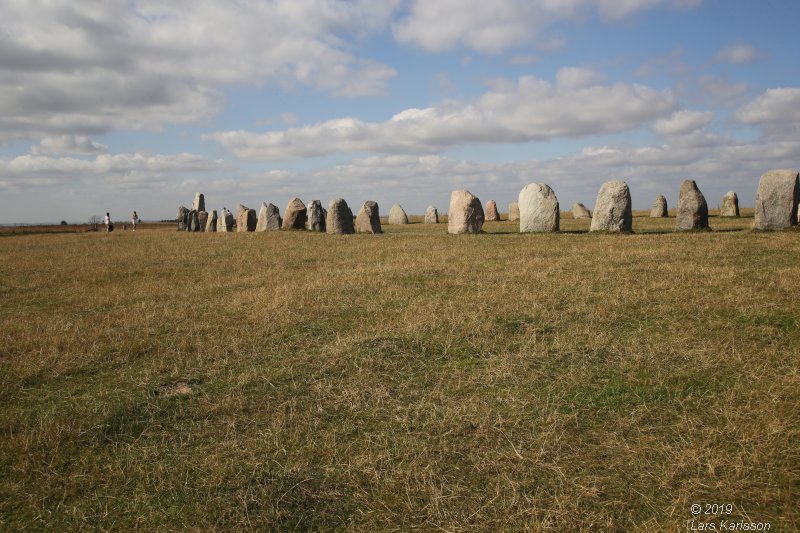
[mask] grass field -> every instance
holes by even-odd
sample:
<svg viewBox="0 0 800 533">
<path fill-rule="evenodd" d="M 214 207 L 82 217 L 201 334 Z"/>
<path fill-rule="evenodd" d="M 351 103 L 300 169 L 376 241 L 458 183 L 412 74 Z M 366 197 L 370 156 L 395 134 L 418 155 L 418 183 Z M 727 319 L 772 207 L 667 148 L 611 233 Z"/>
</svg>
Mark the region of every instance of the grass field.
<svg viewBox="0 0 800 533">
<path fill-rule="evenodd" d="M 769 522 L 773 532 L 800 528 L 800 231 L 751 232 L 752 218 L 710 220 L 713 232 L 673 234 L 675 219 L 636 218 L 633 235 L 588 234 L 589 220 L 562 220 L 562 234 L 517 234 L 514 222 L 487 223 L 484 235 L 447 236 L 445 225 L 384 226 L 385 235 L 335 236 L 302 232 L 247 234 L 192 234 L 152 227 L 136 232 L 4 235 L 0 243 L 0 529 L 75 530 L 343 529 L 368 530 L 688 530 L 692 504 L 733 504 L 732 514 L 698 518 Z"/>
</svg>

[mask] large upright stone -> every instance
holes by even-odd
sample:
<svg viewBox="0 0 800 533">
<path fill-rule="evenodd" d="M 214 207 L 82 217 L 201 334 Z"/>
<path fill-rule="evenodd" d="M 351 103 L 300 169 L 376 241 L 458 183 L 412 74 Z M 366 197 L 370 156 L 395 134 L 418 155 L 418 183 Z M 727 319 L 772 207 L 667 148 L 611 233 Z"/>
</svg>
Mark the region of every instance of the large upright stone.
<svg viewBox="0 0 800 533">
<path fill-rule="evenodd" d="M 205 231 L 208 232 L 216 232 L 217 230 L 218 218 L 218 214 L 216 210 L 212 210 L 208 218 Z"/>
<path fill-rule="evenodd" d="M 198 212 L 205 211 L 205 205 L 204 196 L 201 192 L 196 192 L 192 205 L 192 209 Z"/>
<path fill-rule="evenodd" d="M 651 207 L 650 216 L 652 218 L 664 218 L 668 217 L 668 209 L 666 197 L 662 195 L 658 195 L 655 200 Z"/>
<path fill-rule="evenodd" d="M 313 200 L 307 208 L 307 214 L 306 229 L 310 230 L 310 231 L 325 232 L 326 228 L 325 214 L 325 210 L 323 209 L 319 200 Z"/>
<path fill-rule="evenodd" d="M 578 219 L 591 218 L 591 213 L 589 209 L 585 205 L 581 203 L 572 203 L 572 214 L 574 219 Z"/>
<path fill-rule="evenodd" d="M 798 224 L 798 203 L 800 199 L 800 183 L 797 170 L 781 169 L 768 171 L 761 176 L 756 194 L 755 207 L 755 228 L 761 230 L 772 230 L 781 229 Z"/>
<path fill-rule="evenodd" d="M 307 213 L 307 209 L 304 203 L 298 198 L 293 198 L 288 204 L 284 213 L 284 218 L 282 224 L 282 229 L 286 230 L 297 229 L 301 230 L 305 228 Z"/>
<path fill-rule="evenodd" d="M 278 207 L 271 203 L 267 204 L 263 201 L 259 210 L 255 231 L 259 232 L 280 230 L 282 221 L 280 215 Z"/>
<path fill-rule="evenodd" d="M 500 218 L 496 203 L 494 200 L 489 200 L 486 205 L 485 218 L 486 221 L 499 221 Z"/>
<path fill-rule="evenodd" d="M 612 180 L 604 183 L 598 192 L 590 230 L 591 231 L 627 232 L 632 231 L 632 212 L 630 192 L 626 182 L 617 180 Z"/>
<path fill-rule="evenodd" d="M 248 208 L 242 204 L 237 205 L 237 216 L 236 218 L 237 232 L 252 232 L 256 230 L 257 220 L 256 210 Z"/>
<path fill-rule="evenodd" d="M 198 213 L 196 210 L 191 210 L 188 215 L 188 224 L 187 231 L 192 232 L 197 232 L 201 231 Z"/>
<path fill-rule="evenodd" d="M 233 214 L 228 209 L 224 208 L 221 213 L 218 221 L 217 222 L 217 232 L 232 232 L 235 221 Z"/>
<path fill-rule="evenodd" d="M 682 182 L 680 189 L 678 206 L 676 220 L 676 229 L 680 231 L 709 229 L 708 222 L 708 209 L 706 201 L 703 195 L 697 186 L 694 180 L 687 179 Z"/>
<path fill-rule="evenodd" d="M 519 193 L 518 202 L 520 213 L 520 232 L 549 232 L 560 231 L 560 213 L 558 200 L 553 190 L 546 184 L 532 183 L 525 186 Z"/>
<path fill-rule="evenodd" d="M 188 228 L 188 215 L 190 211 L 189 209 L 183 206 L 179 206 L 176 217 L 178 229 L 180 231 L 186 231 Z"/>
<path fill-rule="evenodd" d="M 328 234 L 354 234 L 353 217 L 352 212 L 344 199 L 340 198 L 336 198 L 330 202 L 326 219 L 326 230 Z"/>
<path fill-rule="evenodd" d="M 478 233 L 481 231 L 484 220 L 484 214 L 482 205 L 479 199 L 466 190 L 452 191 L 451 196 L 448 214 L 448 234 Z"/>
<path fill-rule="evenodd" d="M 739 217 L 740 215 L 738 201 L 738 197 L 735 191 L 730 191 L 724 195 L 722 199 L 722 203 L 720 211 L 720 217 Z"/>
<path fill-rule="evenodd" d="M 390 209 L 388 217 L 388 223 L 391 225 L 399 225 L 408 224 L 408 218 L 405 212 L 402 207 L 398 204 L 394 204 Z"/>
<path fill-rule="evenodd" d="M 208 212 L 204 211 L 200 211 L 199 213 L 198 211 L 198 220 L 200 229 L 198 230 L 203 232 L 207 231 L 206 229 L 208 221 Z"/>
<path fill-rule="evenodd" d="M 379 213 L 379 207 L 377 203 L 373 201 L 367 201 L 361 207 L 356 217 L 355 226 L 356 231 L 360 233 L 367 233 L 378 234 L 382 233 L 382 230 Z"/>
<path fill-rule="evenodd" d="M 435 206 L 428 206 L 426 210 L 424 221 L 425 224 L 438 224 L 439 220 L 438 211 Z"/>
<path fill-rule="evenodd" d="M 519 206 L 518 202 L 510 202 L 508 208 L 508 221 L 518 221 L 520 218 L 520 213 Z"/>
</svg>

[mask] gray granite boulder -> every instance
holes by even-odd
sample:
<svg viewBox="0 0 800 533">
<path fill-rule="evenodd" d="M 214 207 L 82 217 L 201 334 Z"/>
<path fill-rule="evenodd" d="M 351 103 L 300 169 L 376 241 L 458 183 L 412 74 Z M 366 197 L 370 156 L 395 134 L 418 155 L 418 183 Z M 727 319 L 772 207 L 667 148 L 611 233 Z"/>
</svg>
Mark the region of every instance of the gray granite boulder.
<svg viewBox="0 0 800 533">
<path fill-rule="evenodd" d="M 197 217 L 198 215 L 198 220 L 200 228 L 199 231 L 204 231 L 205 233 L 208 222 L 208 212 L 204 211 L 199 211 Z"/>
<path fill-rule="evenodd" d="M 435 206 L 429 206 L 426 210 L 424 221 L 425 224 L 438 224 L 439 220 L 438 211 Z"/>
<path fill-rule="evenodd" d="M 285 230 L 297 229 L 301 230 L 305 228 L 307 216 L 307 209 L 304 203 L 298 198 L 293 198 L 288 204 L 284 213 L 284 218 L 281 227 Z"/>
<path fill-rule="evenodd" d="M 708 222 L 708 209 L 706 201 L 703 195 L 697 186 L 695 180 L 684 180 L 681 185 L 680 189 L 676 220 L 676 228 L 678 231 L 699 230 L 709 229 Z"/>
<path fill-rule="evenodd" d="M 549 232 L 560 231 L 560 212 L 558 200 L 553 190 L 546 184 L 532 183 L 525 186 L 519 193 L 518 200 L 520 215 L 520 233 L 535 232 Z"/>
<path fill-rule="evenodd" d="M 394 204 L 390 209 L 388 217 L 388 223 L 391 225 L 401 225 L 408 224 L 408 218 L 405 212 L 402 207 L 398 204 Z"/>
<path fill-rule="evenodd" d="M 206 232 L 217 232 L 218 214 L 216 210 L 212 210 L 208 218 L 205 229 Z"/>
<path fill-rule="evenodd" d="M 655 200 L 651 207 L 650 216 L 652 218 L 664 218 L 668 217 L 668 209 L 666 197 L 662 195 L 658 195 Z"/>
<path fill-rule="evenodd" d="M 585 205 L 581 203 L 572 203 L 572 214 L 574 219 L 580 219 L 591 218 L 591 213 L 589 209 Z"/>
<path fill-rule="evenodd" d="M 618 180 L 612 180 L 604 183 L 599 190 L 593 214 L 590 231 L 627 232 L 632 232 L 632 212 L 630 192 L 626 182 Z"/>
<path fill-rule="evenodd" d="M 236 218 L 237 232 L 254 232 L 258 221 L 256 211 L 247 207 L 240 203 L 237 207 L 237 214 Z"/>
<path fill-rule="evenodd" d="M 798 224 L 798 203 L 800 199 L 800 184 L 797 170 L 781 169 L 768 171 L 761 176 L 756 194 L 755 207 L 755 228 L 761 230 L 773 230 L 782 229 Z"/>
<path fill-rule="evenodd" d="M 314 200 L 307 206 L 307 214 L 306 229 L 311 231 L 324 232 L 326 231 L 325 210 L 323 209 L 319 200 Z"/>
<path fill-rule="evenodd" d="M 379 212 L 379 207 L 377 203 L 373 201 L 367 201 L 361 207 L 356 217 L 355 224 L 355 230 L 359 233 L 365 233 L 378 234 L 382 233 L 382 229 Z"/>
<path fill-rule="evenodd" d="M 192 209 L 200 212 L 205 211 L 205 205 L 204 196 L 201 192 L 196 192 L 194 200 L 193 199 Z"/>
<path fill-rule="evenodd" d="M 352 212 L 344 199 L 340 198 L 336 198 L 330 202 L 326 219 L 326 232 L 329 234 L 351 234 L 355 233 Z"/>
<path fill-rule="evenodd" d="M 448 234 L 478 233 L 481 231 L 484 220 L 484 214 L 482 205 L 479 199 L 466 190 L 452 191 L 451 196 L 448 214 Z"/>
<path fill-rule="evenodd" d="M 255 231 L 259 232 L 270 231 L 276 231 L 281 229 L 282 219 L 281 219 L 278 207 L 271 203 L 262 202 L 259 211 Z"/>
<path fill-rule="evenodd" d="M 520 218 L 520 213 L 519 206 L 518 202 L 510 202 L 508 208 L 508 221 L 518 221 Z"/>
<path fill-rule="evenodd" d="M 188 228 L 188 215 L 190 211 L 189 209 L 181 205 L 178 209 L 176 217 L 177 223 L 177 229 L 180 231 L 186 231 Z"/>
<path fill-rule="evenodd" d="M 187 231 L 193 232 L 197 232 L 201 231 L 201 229 L 197 210 L 191 210 L 188 215 Z"/>
<path fill-rule="evenodd" d="M 720 217 L 739 217 L 740 215 L 738 200 L 738 196 L 735 191 L 730 191 L 724 195 L 722 199 L 722 203 L 720 211 Z"/>
<path fill-rule="evenodd" d="M 228 209 L 224 207 L 217 222 L 217 232 L 232 232 L 235 223 L 235 219 L 233 214 Z"/>
<path fill-rule="evenodd" d="M 495 200 L 489 200 L 486 205 L 485 216 L 485 221 L 499 221 L 500 217 Z"/>
</svg>

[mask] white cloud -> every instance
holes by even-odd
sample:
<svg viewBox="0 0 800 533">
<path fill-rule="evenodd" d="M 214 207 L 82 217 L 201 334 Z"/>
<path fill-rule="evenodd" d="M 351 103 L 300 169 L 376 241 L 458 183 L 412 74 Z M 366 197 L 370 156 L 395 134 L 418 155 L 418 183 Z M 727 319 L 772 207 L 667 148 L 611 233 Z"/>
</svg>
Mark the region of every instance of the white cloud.
<svg viewBox="0 0 800 533">
<path fill-rule="evenodd" d="M 533 65 L 539 62 L 539 58 L 535 56 L 525 55 L 517 55 L 519 56 L 514 56 L 509 59 L 509 64 L 514 65 Z"/>
<path fill-rule="evenodd" d="M 716 104 L 727 104 L 736 102 L 746 95 L 749 90 L 747 83 L 743 82 L 736 83 L 729 81 L 727 77 L 718 77 L 706 75 L 698 78 L 698 84 L 700 88 L 710 101 Z"/>
<path fill-rule="evenodd" d="M 561 77 L 566 86 L 552 84 L 530 76 L 520 78 L 516 84 L 507 80 L 493 84 L 493 89 L 472 102 L 446 101 L 434 107 L 404 110 L 385 122 L 364 122 L 355 118 L 343 118 L 286 130 L 263 133 L 240 131 L 219 132 L 204 136 L 204 139 L 219 141 L 241 159 L 277 160 L 321 156 L 335 153 L 362 152 L 407 153 L 434 153 L 463 143 L 510 143 L 549 139 L 562 136 L 580 136 L 623 131 L 665 116 L 677 106 L 671 91 L 659 91 L 640 85 L 617 84 L 611 85 L 587 85 L 593 76 L 589 70 L 563 70 Z"/>
<path fill-rule="evenodd" d="M 556 77 L 558 87 L 569 90 L 583 89 L 599 82 L 599 76 L 594 70 L 585 68 L 575 67 L 565 67 L 558 70 Z"/>
<path fill-rule="evenodd" d="M 31 151 L 35 155 L 51 155 L 82 154 L 87 155 L 105 153 L 107 152 L 107 146 L 93 141 L 85 136 L 79 136 L 63 135 L 54 137 L 46 137 L 37 145 L 33 146 Z"/>
<path fill-rule="evenodd" d="M 759 55 L 758 50 L 753 46 L 749 44 L 733 44 L 721 49 L 716 55 L 717 61 L 735 64 L 741 64 L 750 63 L 756 60 Z"/>
<path fill-rule="evenodd" d="M 741 107 L 736 113 L 736 118 L 746 124 L 761 126 L 770 135 L 776 135 L 785 136 L 800 133 L 800 88 L 788 87 L 790 88 L 776 88 L 768 89 L 753 101 Z"/>
<path fill-rule="evenodd" d="M 669 118 L 661 119 L 656 121 L 653 129 L 659 134 L 667 136 L 676 136 L 689 134 L 697 131 L 707 126 L 713 119 L 713 113 L 687 110 L 683 110 L 673 113 Z"/>
</svg>

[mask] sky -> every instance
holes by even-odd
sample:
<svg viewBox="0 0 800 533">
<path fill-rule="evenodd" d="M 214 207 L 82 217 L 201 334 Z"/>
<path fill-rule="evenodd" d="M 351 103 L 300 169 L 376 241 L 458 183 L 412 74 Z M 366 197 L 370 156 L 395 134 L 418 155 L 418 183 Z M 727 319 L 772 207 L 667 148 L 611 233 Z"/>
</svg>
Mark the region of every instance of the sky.
<svg viewBox="0 0 800 533">
<path fill-rule="evenodd" d="M 466 188 L 485 202 L 494 198 L 503 212 L 527 183 L 548 183 L 556 193 L 563 211 L 580 201 L 592 209 L 601 183 L 620 178 L 630 185 L 634 209 L 647 209 L 660 193 L 675 207 L 681 180 L 694 178 L 713 209 L 729 189 L 737 191 L 742 206 L 752 206 L 759 176 L 770 168 L 800 168 L 800 66 L 797 28 L 800 2 L 793 0 L 266 0 L 1 0 L 0 5 L 0 223 L 82 222 L 108 211 L 122 221 L 135 209 L 143 220 L 174 219 L 178 206 L 190 206 L 197 190 L 205 194 L 207 210 L 272 202 L 282 210 L 295 195 L 306 202 L 344 197 L 355 212 L 365 200 L 378 201 L 383 215 L 397 202 L 410 214 L 423 214 L 429 204 L 446 213 L 451 190 Z"/>
</svg>

